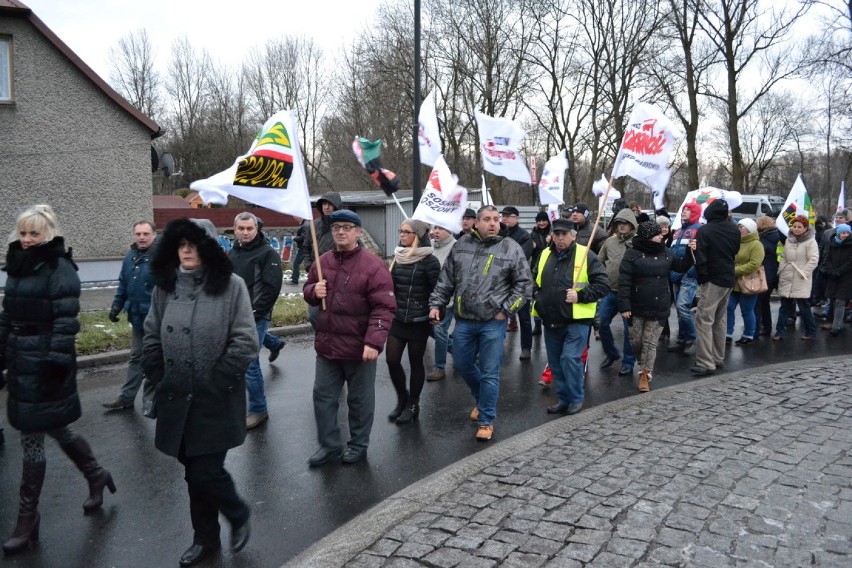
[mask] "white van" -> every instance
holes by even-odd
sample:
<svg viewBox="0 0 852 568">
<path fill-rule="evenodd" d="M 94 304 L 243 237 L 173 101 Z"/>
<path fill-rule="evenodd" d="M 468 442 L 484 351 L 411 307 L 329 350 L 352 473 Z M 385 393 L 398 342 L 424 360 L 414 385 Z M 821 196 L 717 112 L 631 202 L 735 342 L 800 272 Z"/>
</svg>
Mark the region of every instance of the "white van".
<svg viewBox="0 0 852 568">
<path fill-rule="evenodd" d="M 745 218 L 750 218 L 755 219 L 766 215 L 776 217 L 781 211 L 785 202 L 784 198 L 773 195 L 763 194 L 758 194 L 754 195 L 742 195 L 743 203 L 732 210 L 733 217 L 738 219 Z"/>
</svg>

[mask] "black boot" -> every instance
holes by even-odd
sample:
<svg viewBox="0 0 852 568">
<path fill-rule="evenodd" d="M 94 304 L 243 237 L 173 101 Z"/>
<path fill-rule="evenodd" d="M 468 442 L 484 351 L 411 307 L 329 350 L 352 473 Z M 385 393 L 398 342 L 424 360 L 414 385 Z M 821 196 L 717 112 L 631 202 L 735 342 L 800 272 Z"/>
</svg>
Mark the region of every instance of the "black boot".
<svg viewBox="0 0 852 568">
<path fill-rule="evenodd" d="M 388 420 L 392 422 L 397 421 L 399 417 L 404 413 L 405 408 L 408 401 L 408 393 L 406 390 L 402 395 L 398 394 L 398 402 L 396 406 L 392 412 L 388 416 Z"/>
<path fill-rule="evenodd" d="M 84 512 L 89 513 L 101 507 L 103 500 L 104 487 L 108 487 L 111 493 L 116 493 L 116 487 L 110 473 L 99 465 L 92 452 L 91 448 L 83 437 L 76 435 L 72 442 L 61 447 L 78 468 L 84 475 L 89 485 L 89 496 L 83 504 Z"/>
<path fill-rule="evenodd" d="M 540 336 L 542 333 L 542 324 L 540 320 L 536 320 L 532 334 L 534 336 Z"/>
<path fill-rule="evenodd" d="M 405 424 L 410 423 L 414 421 L 418 418 L 419 414 L 419 401 L 412 399 L 405 407 L 403 412 L 396 420 L 396 424 Z"/>
<path fill-rule="evenodd" d="M 26 549 L 38 540 L 40 518 L 37 509 L 40 494 L 45 476 L 46 462 L 32 462 L 24 461 L 20 489 L 20 496 L 19 513 L 16 527 L 12 535 L 2 546 L 5 555 L 11 555 L 16 554 Z"/>
</svg>

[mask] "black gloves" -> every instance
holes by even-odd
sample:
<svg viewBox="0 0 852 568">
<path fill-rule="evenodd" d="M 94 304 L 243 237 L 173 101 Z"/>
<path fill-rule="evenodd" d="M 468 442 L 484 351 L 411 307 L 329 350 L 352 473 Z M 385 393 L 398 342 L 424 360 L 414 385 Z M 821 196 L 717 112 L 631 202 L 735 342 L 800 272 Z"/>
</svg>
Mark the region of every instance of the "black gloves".
<svg viewBox="0 0 852 568">
<path fill-rule="evenodd" d="M 111 322 L 115 323 L 119 322 L 119 320 L 118 316 L 121 311 L 120 309 L 112 308 L 109 313 L 108 318 Z"/>
</svg>

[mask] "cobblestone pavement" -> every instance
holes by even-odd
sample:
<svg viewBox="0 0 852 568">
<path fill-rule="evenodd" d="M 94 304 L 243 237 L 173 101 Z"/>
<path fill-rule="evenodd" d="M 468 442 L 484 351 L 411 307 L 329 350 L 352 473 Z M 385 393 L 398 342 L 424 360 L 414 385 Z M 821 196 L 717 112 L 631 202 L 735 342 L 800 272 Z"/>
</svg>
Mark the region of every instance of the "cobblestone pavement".
<svg viewBox="0 0 852 568">
<path fill-rule="evenodd" d="M 407 489 L 323 539 L 292 561 L 290 565 L 369 567 L 454 567 L 521 566 L 525 567 L 636 566 L 757 567 L 852 566 L 852 381 L 848 357 L 816 360 L 793 367 L 778 365 L 740 376 L 719 376 L 610 403 L 548 424 L 489 448 Z"/>
</svg>

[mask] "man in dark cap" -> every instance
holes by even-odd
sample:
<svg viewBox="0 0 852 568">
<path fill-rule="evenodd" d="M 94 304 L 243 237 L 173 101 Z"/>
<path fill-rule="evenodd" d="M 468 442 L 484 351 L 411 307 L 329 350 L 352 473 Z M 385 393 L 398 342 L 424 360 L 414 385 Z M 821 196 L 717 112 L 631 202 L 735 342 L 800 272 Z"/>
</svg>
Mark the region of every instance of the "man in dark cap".
<svg viewBox="0 0 852 568">
<path fill-rule="evenodd" d="M 585 263 L 580 260 L 586 252 L 584 246 L 575 243 L 576 233 L 575 225 L 567 219 L 558 219 L 552 223 L 552 241 L 549 247 L 543 251 L 534 270 L 534 311 L 543 319 L 544 335 L 548 361 L 558 396 L 557 403 L 547 408 L 549 414 L 577 414 L 582 408 L 584 397 L 584 370 L 582 360 L 582 353 L 587 344 L 598 301 L 609 293 L 608 277 L 603 265 L 593 252 L 588 250 Z"/>
<path fill-rule="evenodd" d="M 551 223 L 548 213 L 544 211 L 540 211 L 536 216 L 536 224 L 530 233 L 533 245 L 533 251 L 530 261 L 531 267 L 534 267 L 542 251 L 548 247 L 550 242 Z M 534 327 L 532 332 L 532 336 L 541 335 L 541 317 L 534 317 Z"/>
<path fill-rule="evenodd" d="M 460 239 L 464 235 L 470 233 L 473 228 L 474 228 L 476 220 L 476 212 L 470 208 L 466 208 L 462 218 L 462 230 L 454 236 L 456 239 Z"/>
<path fill-rule="evenodd" d="M 590 220 L 591 212 L 584 202 L 579 202 L 564 212 L 562 216 L 568 216 L 570 220 L 574 223 L 577 230 L 576 238 L 576 242 L 583 246 L 589 246 L 593 252 L 598 253 L 607 237 L 606 231 L 602 228 L 593 224 Z"/>
<path fill-rule="evenodd" d="M 324 299 L 328 309 L 318 311 L 314 324 L 316 359 L 313 400 L 319 448 L 308 461 L 310 467 L 317 467 L 339 458 L 345 465 L 360 461 L 366 454 L 374 416 L 376 364 L 379 353 L 383 350 L 396 308 L 393 282 L 385 262 L 359 243 L 362 223 L 357 213 L 341 209 L 330 214 L 330 230 L 333 234 L 334 249 L 319 257 L 324 279 L 319 280 L 317 267 L 312 265 L 304 290 L 304 299 L 310 305 L 319 308 Z M 344 383 L 347 387 L 349 438 L 344 452 L 338 422 L 339 400 Z"/>
<path fill-rule="evenodd" d="M 501 211 L 502 223 L 505 227 L 503 235 L 509 237 L 520 245 L 527 262 L 531 256 L 533 248 L 531 236 L 526 230 L 519 225 L 519 210 L 513 206 L 507 206 Z M 517 312 L 517 322 L 514 318 L 509 322 L 508 331 L 514 331 L 520 328 L 521 352 L 519 358 L 523 360 L 530 359 L 532 344 L 532 325 L 531 321 L 529 303 L 525 303 Z"/>
</svg>

